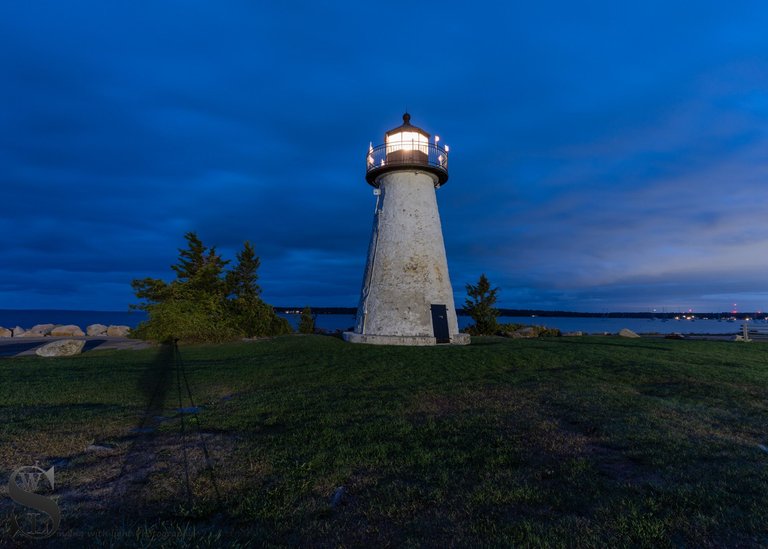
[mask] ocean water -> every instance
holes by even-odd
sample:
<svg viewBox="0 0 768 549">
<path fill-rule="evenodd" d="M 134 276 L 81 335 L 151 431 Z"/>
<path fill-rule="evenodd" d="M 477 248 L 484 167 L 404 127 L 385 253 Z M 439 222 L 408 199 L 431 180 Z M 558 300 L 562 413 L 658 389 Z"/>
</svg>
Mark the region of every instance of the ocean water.
<svg viewBox="0 0 768 549">
<path fill-rule="evenodd" d="M 632 318 L 576 317 L 498 317 L 499 323 L 513 323 L 544 326 L 558 329 L 564 332 L 574 332 L 578 331 L 591 334 L 618 333 L 623 327 L 639 333 L 648 333 L 669 334 L 673 333 L 694 334 L 735 334 L 740 331 L 741 321 L 732 322 L 713 320 L 668 320 Z M 316 326 L 327 331 L 346 330 L 355 326 L 355 316 L 346 315 L 317 315 Z M 300 314 L 282 314 L 296 330 L 299 323 Z M 460 330 L 473 323 L 472 318 L 465 316 L 458 316 Z"/>
<path fill-rule="evenodd" d="M 559 329 L 564 332 L 572 332 L 579 331 L 592 334 L 616 333 L 623 328 L 627 328 L 638 333 L 651 333 L 668 334 L 672 333 L 695 334 L 735 334 L 740 331 L 742 321 L 731 322 L 715 320 L 656 320 L 631 318 L 561 317 L 499 317 L 499 322 L 546 326 Z M 98 323 L 109 325 L 126 325 L 134 328 L 147 317 L 143 311 L 84 311 L 62 310 L 0 310 L 0 326 L 10 328 L 17 326 L 27 329 L 36 324 L 75 324 L 84 329 L 88 325 Z M 316 327 L 330 332 L 351 329 L 356 322 L 353 314 L 317 314 Z M 279 315 L 287 319 L 296 330 L 300 319 L 300 314 L 284 314 Z M 459 315 L 459 325 L 462 329 L 472 323 L 471 318 Z"/>
</svg>

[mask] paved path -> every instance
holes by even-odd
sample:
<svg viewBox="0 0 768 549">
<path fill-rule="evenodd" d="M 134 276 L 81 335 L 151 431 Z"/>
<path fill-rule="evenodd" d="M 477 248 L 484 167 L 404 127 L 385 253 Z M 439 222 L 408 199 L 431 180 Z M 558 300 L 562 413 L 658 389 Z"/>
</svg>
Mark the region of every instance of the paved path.
<svg viewBox="0 0 768 549">
<path fill-rule="evenodd" d="M 27 356 L 34 355 L 36 349 L 44 344 L 55 340 L 68 339 L 82 339 L 86 341 L 85 345 L 82 352 L 86 352 L 94 349 L 101 350 L 135 350 L 148 348 L 154 346 L 153 344 L 145 341 L 120 337 L 98 336 L 86 336 L 84 337 L 42 337 L 28 338 L 24 337 L 12 338 L 0 338 L 0 357 Z"/>
</svg>

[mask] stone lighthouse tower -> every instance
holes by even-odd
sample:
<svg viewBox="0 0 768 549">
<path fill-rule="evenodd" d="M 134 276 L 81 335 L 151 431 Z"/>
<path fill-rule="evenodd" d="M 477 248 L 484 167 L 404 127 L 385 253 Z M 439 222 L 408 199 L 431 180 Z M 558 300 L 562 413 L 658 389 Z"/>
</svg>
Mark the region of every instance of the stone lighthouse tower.
<svg viewBox="0 0 768 549">
<path fill-rule="evenodd" d="M 469 344 L 469 336 L 459 332 L 435 191 L 448 180 L 448 146 L 441 147 L 437 136 L 432 143 L 427 132 L 410 124 L 410 115 L 406 113 L 400 126 L 385 133 L 385 144 L 369 148 L 366 161 L 366 178 L 377 198 L 371 238 L 354 332 L 345 332 L 346 341 L 359 343 L 405 345 L 433 345 L 438 343 Z"/>
</svg>

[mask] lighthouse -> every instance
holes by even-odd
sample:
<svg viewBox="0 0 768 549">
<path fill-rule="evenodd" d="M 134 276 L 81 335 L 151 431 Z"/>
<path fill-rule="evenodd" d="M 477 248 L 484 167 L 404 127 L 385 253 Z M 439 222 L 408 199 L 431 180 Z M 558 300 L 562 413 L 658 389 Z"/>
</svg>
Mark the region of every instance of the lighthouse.
<svg viewBox="0 0 768 549">
<path fill-rule="evenodd" d="M 344 333 L 344 340 L 355 343 L 406 345 L 469 344 L 469 336 L 459 331 L 435 191 L 448 181 L 448 146 L 441 146 L 439 139 L 410 123 L 410 115 L 406 113 L 400 126 L 385 133 L 384 144 L 374 147 L 371 143 L 366 156 L 366 181 L 372 186 L 376 200 L 371 237 L 354 331 Z"/>
</svg>

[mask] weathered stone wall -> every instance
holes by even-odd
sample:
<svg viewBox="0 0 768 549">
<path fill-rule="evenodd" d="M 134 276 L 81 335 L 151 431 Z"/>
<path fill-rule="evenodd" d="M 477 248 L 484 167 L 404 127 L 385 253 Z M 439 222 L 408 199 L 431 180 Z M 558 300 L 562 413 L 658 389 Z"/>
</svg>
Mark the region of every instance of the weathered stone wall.
<svg viewBox="0 0 768 549">
<path fill-rule="evenodd" d="M 434 185 L 433 175 L 420 171 L 397 171 L 385 174 L 380 181 L 381 194 L 371 242 L 355 332 L 362 334 L 394 336 L 434 337 L 430 304 L 444 304 L 447 309 L 449 331 L 452 337 L 459 333 Z"/>
</svg>

